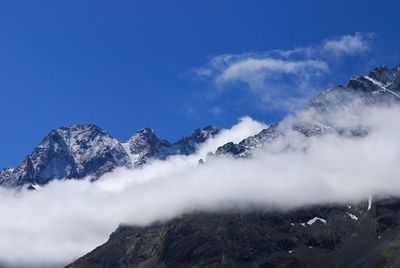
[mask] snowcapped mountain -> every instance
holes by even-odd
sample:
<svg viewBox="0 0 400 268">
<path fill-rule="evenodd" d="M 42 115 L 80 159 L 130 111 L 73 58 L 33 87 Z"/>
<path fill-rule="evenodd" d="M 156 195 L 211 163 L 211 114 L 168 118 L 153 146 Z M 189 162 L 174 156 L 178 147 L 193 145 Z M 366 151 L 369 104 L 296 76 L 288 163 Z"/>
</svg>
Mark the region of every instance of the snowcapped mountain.
<svg viewBox="0 0 400 268">
<path fill-rule="evenodd" d="M 6 168 L 0 171 L 0 185 L 6 187 L 19 187 L 27 184 L 31 189 L 38 185 L 43 185 L 54 179 L 77 179 L 90 176 L 94 179 L 118 167 L 136 168 L 141 166 L 151 159 L 164 159 L 169 155 L 194 153 L 197 145 L 217 134 L 219 130 L 215 127 L 209 126 L 203 129 L 198 129 L 192 134 L 174 143 L 159 139 L 150 128 L 145 128 L 139 131 L 126 143 L 121 143 L 107 132 L 92 124 L 61 127 L 51 131 L 30 155 L 26 157 L 20 165 L 14 169 Z"/>
<path fill-rule="evenodd" d="M 400 66 L 391 69 L 385 66 L 378 66 L 366 76 L 357 76 L 351 79 L 346 87 L 340 86 L 323 91 L 312 99 L 309 103 L 306 109 L 313 109 L 318 112 L 328 112 L 334 109 L 345 109 L 352 105 L 362 102 L 367 104 L 384 103 L 396 103 L 400 101 Z M 297 132 L 307 137 L 318 135 L 322 135 L 329 132 L 335 132 L 341 135 L 364 136 L 368 133 L 364 128 L 347 129 L 332 126 L 325 122 L 298 120 L 289 125 L 275 124 L 255 135 L 247 138 L 237 144 L 230 142 L 218 148 L 215 155 L 225 154 L 237 157 L 245 157 L 251 154 L 254 149 L 261 147 L 277 138 L 289 130 Z"/>
<path fill-rule="evenodd" d="M 289 210 L 266 211 L 262 210 L 217 212 L 194 212 L 185 214 L 167 221 L 157 222 L 148 226 L 121 226 L 111 234 L 108 241 L 66 267 L 230 267 L 399 267 L 400 259 L 399 249 L 400 241 L 400 199 L 395 197 L 375 200 L 371 199 L 352 204 L 324 204 Z M 352 105 L 355 97 L 364 103 L 389 102 L 397 102 L 400 91 L 400 67 L 390 69 L 381 65 L 366 76 L 353 77 L 346 88 L 341 86 L 323 92 L 311 100 L 307 109 L 312 109 L 317 112 L 347 108 Z M 265 146 L 289 131 L 308 137 L 333 132 L 343 135 L 362 136 L 369 133 L 364 128 L 348 129 L 312 120 L 296 120 L 272 125 L 253 136 L 246 138 L 237 144 L 230 142 L 218 148 L 215 155 L 231 155 L 235 157 L 247 157 L 257 148 Z M 168 145 L 161 140 L 156 142 Z"/>
<path fill-rule="evenodd" d="M 208 126 L 202 129 L 197 129 L 190 135 L 181 139 L 174 143 L 158 138 L 152 129 L 144 128 L 135 133 L 127 142 L 122 143 L 98 127 L 92 124 L 61 127 L 51 131 L 31 154 L 25 158 L 21 164 L 15 168 L 6 168 L 0 171 L 0 186 L 9 187 L 19 187 L 23 185 L 42 185 L 54 179 L 73 178 L 82 178 L 91 175 L 93 180 L 117 167 L 137 168 L 142 166 L 152 159 L 164 159 L 169 156 L 178 154 L 187 155 L 194 153 L 198 145 L 219 133 L 219 129 L 212 126 Z M 379 66 L 364 76 L 357 76 L 351 79 L 346 87 L 340 86 L 324 91 L 319 94 L 310 101 L 306 109 L 311 108 L 321 112 L 328 111 L 334 107 L 346 108 L 353 103 L 355 98 L 367 103 L 386 102 L 392 103 L 400 101 L 400 66 L 393 68 Z M 290 125 L 275 124 L 255 135 L 247 138 L 237 144 L 230 142 L 222 146 L 216 150 L 215 155 L 225 154 L 240 157 L 248 156 L 256 148 L 261 147 L 270 142 L 289 130 L 295 131 L 306 136 L 321 135 L 330 131 L 335 131 L 344 135 L 366 135 L 366 129 L 336 129 L 325 122 L 307 121 L 299 120 Z"/>
<path fill-rule="evenodd" d="M 111 170 L 116 167 L 123 166 L 130 167 L 131 165 L 129 157 L 119 142 L 108 133 L 96 126 L 91 124 L 85 125 L 75 125 L 56 129 L 50 132 L 44 139 L 24 161 L 16 168 L 0 175 L 0 185 L 8 187 L 13 187 L 20 186 L 24 184 L 41 185 L 45 184 L 53 179 L 70 178 L 81 178 L 90 175 L 99 176 Z"/>
<path fill-rule="evenodd" d="M 272 141 L 283 133 L 278 129 L 278 125 L 274 124 L 268 128 L 263 130 L 259 133 L 253 136 L 248 137 L 237 144 L 230 142 L 218 148 L 215 153 L 217 155 L 230 155 L 238 157 L 244 157 L 248 156 L 250 152 L 257 148 L 262 146 L 267 143 Z"/>
<path fill-rule="evenodd" d="M 381 102 L 391 103 L 400 101 L 400 65 L 392 69 L 382 65 L 375 68 L 368 75 L 352 77 L 346 87 L 342 86 L 327 90 L 319 94 L 311 100 L 309 106 L 318 109 L 322 111 L 326 111 L 332 107 L 346 107 L 357 98 L 361 101 L 371 104 Z"/>
<path fill-rule="evenodd" d="M 189 136 L 185 137 L 174 143 L 159 139 L 155 134 L 153 130 L 149 128 L 144 128 L 137 132 L 127 143 L 123 144 L 131 156 L 132 163 L 135 168 L 143 165 L 150 159 L 165 159 L 167 156 L 180 154 L 184 155 L 188 155 L 195 152 L 196 148 L 199 144 L 216 135 L 220 130 L 213 126 L 208 126 L 202 129 L 197 129 Z"/>
</svg>

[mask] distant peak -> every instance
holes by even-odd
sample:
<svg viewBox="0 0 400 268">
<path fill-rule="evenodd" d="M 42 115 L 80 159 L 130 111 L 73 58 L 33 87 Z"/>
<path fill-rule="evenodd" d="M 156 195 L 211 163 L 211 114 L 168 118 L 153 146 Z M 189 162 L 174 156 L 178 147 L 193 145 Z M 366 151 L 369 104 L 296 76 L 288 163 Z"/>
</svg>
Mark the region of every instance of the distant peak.
<svg viewBox="0 0 400 268">
<path fill-rule="evenodd" d="M 148 140 L 149 139 L 153 140 L 156 139 L 158 140 L 158 138 L 155 133 L 155 132 L 152 128 L 146 127 L 144 127 L 135 133 L 130 139 L 131 140 L 140 139 L 144 139 Z"/>
<path fill-rule="evenodd" d="M 212 125 L 209 125 L 203 128 L 204 131 L 213 132 L 218 132 L 219 130 L 216 126 Z"/>
<path fill-rule="evenodd" d="M 63 137 L 70 136 L 70 134 L 75 133 L 102 133 L 105 135 L 109 135 L 108 133 L 104 131 L 98 126 L 94 124 L 73 124 L 75 125 L 70 125 L 62 126 L 58 128 L 51 130 L 47 136 L 58 136 Z"/>
<path fill-rule="evenodd" d="M 89 130 L 100 130 L 102 129 L 98 126 L 94 124 L 75 124 L 73 125 L 69 125 L 63 126 L 55 130 Z"/>
<path fill-rule="evenodd" d="M 145 127 L 140 130 L 136 132 L 138 133 L 145 134 L 154 134 L 154 130 L 152 128 L 148 127 Z"/>
<path fill-rule="evenodd" d="M 376 67 L 373 69 L 376 71 L 382 71 L 391 70 L 385 65 L 380 65 Z"/>
<path fill-rule="evenodd" d="M 131 146 L 134 144 L 141 144 L 143 145 L 148 143 L 151 144 L 155 144 L 162 141 L 156 136 L 156 135 L 154 130 L 148 127 L 144 127 L 135 133 L 128 141 L 131 145 Z"/>
</svg>

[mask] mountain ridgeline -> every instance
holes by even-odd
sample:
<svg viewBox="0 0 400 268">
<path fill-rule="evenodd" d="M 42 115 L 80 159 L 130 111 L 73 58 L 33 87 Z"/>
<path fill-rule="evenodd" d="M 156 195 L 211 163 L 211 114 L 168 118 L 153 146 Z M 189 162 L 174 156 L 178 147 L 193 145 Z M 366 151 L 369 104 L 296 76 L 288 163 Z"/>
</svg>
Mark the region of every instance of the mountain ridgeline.
<svg viewBox="0 0 400 268">
<path fill-rule="evenodd" d="M 88 176 L 94 179 L 118 167 L 137 168 L 142 166 L 151 159 L 164 159 L 169 156 L 180 154 L 187 155 L 193 153 L 198 145 L 217 134 L 220 130 L 210 125 L 202 129 L 197 129 L 190 135 L 174 143 L 159 139 L 151 128 L 144 128 L 131 137 L 126 143 L 122 143 L 95 125 L 90 124 L 61 127 L 51 131 L 33 151 L 30 155 L 25 158 L 20 165 L 15 168 L 5 168 L 0 173 L 0 186 L 11 188 L 19 188 L 25 186 L 33 189 L 39 185 L 43 185 L 55 179 L 80 179 Z"/>
<path fill-rule="evenodd" d="M 370 199 L 355 204 L 341 205 L 324 205 L 308 207 L 285 212 L 279 211 L 253 211 L 199 212 L 189 213 L 165 222 L 159 222 L 143 227 L 122 225 L 112 234 L 106 243 L 67 266 L 71 268 L 96 267 L 286 267 L 400 267 L 400 198 L 388 198 L 374 200 Z M 353 77 L 346 86 L 339 86 L 322 92 L 312 99 L 306 107 L 322 113 L 335 109 L 347 109 L 355 100 L 367 104 L 386 103 L 395 104 L 400 101 L 400 67 L 392 68 L 379 66 L 365 76 Z M 359 137 L 368 136 L 368 129 L 337 127 L 325 122 L 298 120 L 288 125 L 284 123 L 273 124 L 256 135 L 247 138 L 237 144 L 230 142 L 218 148 L 212 155 L 223 155 L 235 158 L 250 157 L 255 149 L 266 146 L 279 137 L 289 131 L 295 131 L 306 138 L 333 132 L 341 135 Z"/>
<path fill-rule="evenodd" d="M 305 109 L 312 109 L 318 113 L 328 113 L 332 110 L 336 109 L 346 109 L 355 103 L 362 103 L 366 105 L 383 104 L 395 104 L 400 102 L 400 66 L 391 69 L 385 66 L 380 66 L 372 70 L 368 75 L 362 76 L 357 76 L 351 79 L 346 86 L 340 86 L 324 91 L 312 98 Z M 364 136 L 368 134 L 366 129 L 362 127 L 351 128 L 347 128 L 329 125 L 329 122 L 310 121 L 298 119 L 289 125 L 283 124 L 274 124 L 255 135 L 247 138 L 237 144 L 230 142 L 218 148 L 215 153 L 217 155 L 230 155 L 234 157 L 248 157 L 254 149 L 264 146 L 290 130 L 300 133 L 306 137 L 325 134 L 334 132 L 341 135 L 352 136 Z"/>
<path fill-rule="evenodd" d="M 252 211 L 198 212 L 185 214 L 165 222 L 157 222 L 147 226 L 121 226 L 112 234 L 107 242 L 67 266 L 73 268 L 90 267 L 254 267 L 400 267 L 400 198 L 389 198 L 378 200 L 369 199 L 355 204 L 339 205 L 322 205 L 287 211 Z M 172 155 L 189 155 L 195 152 L 199 145 L 219 133 L 219 129 L 211 126 L 196 130 L 190 135 L 174 143 L 159 139 L 152 129 L 146 128 L 139 131 L 123 144 L 95 125 L 77 125 L 53 130 L 17 168 L 6 168 L 0 172 L 0 186 L 14 188 L 26 186 L 33 188 L 55 179 L 77 179 L 89 176 L 95 179 L 117 167 L 140 168 L 152 159 L 164 159 Z M 366 75 L 352 78 L 346 86 L 339 86 L 322 92 L 310 100 L 306 108 L 322 113 L 337 109 L 346 109 L 356 101 L 369 105 L 382 103 L 397 104 L 400 100 L 400 66 L 393 68 L 379 66 Z M 283 122 L 272 125 L 253 136 L 247 138 L 238 143 L 230 142 L 209 153 L 211 162 L 213 156 L 226 156 L 235 158 L 250 157 L 255 150 L 266 146 L 289 131 L 301 134 L 306 138 L 333 132 L 343 136 L 360 137 L 368 135 L 368 129 L 330 125 L 329 122 L 310 121 L 301 118 L 289 123 Z"/>
<path fill-rule="evenodd" d="M 158 138 L 151 128 L 143 128 L 135 134 L 126 142 L 122 143 L 113 137 L 107 132 L 92 124 L 85 124 L 62 127 L 51 131 L 37 147 L 16 168 L 4 168 L 0 173 L 0 186 L 11 188 L 16 188 L 26 185 L 32 189 L 37 185 L 43 185 L 54 179 L 78 179 L 89 176 L 96 179 L 105 173 L 118 167 L 137 168 L 142 166 L 152 159 L 158 159 L 162 160 L 172 155 L 188 155 L 194 153 L 197 147 L 208 139 L 218 134 L 220 130 L 213 126 L 208 126 L 202 129 L 196 129 L 192 134 L 173 143 Z M 346 87 L 340 86 L 322 92 L 310 101 L 308 107 L 323 112 L 340 107 L 344 108 L 349 105 L 357 98 L 368 104 L 381 103 L 397 103 L 400 99 L 400 66 L 393 68 L 379 66 L 365 76 L 358 76 L 351 79 Z M 237 144 L 230 142 L 210 153 L 229 155 L 237 157 L 246 157 L 255 149 L 261 147 L 275 139 L 287 131 L 289 127 L 279 124 L 274 124 L 256 135 L 245 139 Z M 366 135 L 365 129 L 338 129 L 320 122 L 298 121 L 289 126 L 290 130 L 296 131 L 306 136 L 320 135 L 332 131 L 347 135 Z"/>
</svg>

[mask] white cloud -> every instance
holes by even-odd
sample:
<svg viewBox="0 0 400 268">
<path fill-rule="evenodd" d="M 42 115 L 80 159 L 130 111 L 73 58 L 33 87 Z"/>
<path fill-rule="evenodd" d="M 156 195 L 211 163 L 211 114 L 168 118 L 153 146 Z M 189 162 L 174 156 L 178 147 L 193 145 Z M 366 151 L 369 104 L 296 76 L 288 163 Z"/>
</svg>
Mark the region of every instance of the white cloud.
<svg viewBox="0 0 400 268">
<path fill-rule="evenodd" d="M 238 54 L 225 54 L 214 57 L 209 61 L 208 66 L 199 68 L 193 70 L 194 74 L 210 79 L 217 89 L 233 88 L 248 89 L 255 98 L 254 103 L 260 103 L 265 110 L 297 110 L 301 105 L 318 91 L 322 86 L 325 77 L 330 73 L 331 65 L 336 64 L 338 56 L 353 55 L 362 53 L 367 51 L 371 48 L 374 34 L 370 33 L 357 33 L 353 35 L 344 35 L 334 39 L 324 41 L 316 46 L 300 47 L 290 50 L 276 50 Z M 332 56 L 334 55 L 334 63 Z"/>
<path fill-rule="evenodd" d="M 295 75 L 303 78 L 309 75 L 309 73 L 318 74 L 322 72 L 328 72 L 329 68 L 325 62 L 316 60 L 292 61 L 274 59 L 270 58 L 248 58 L 229 63 L 227 68 L 222 71 L 222 73 L 217 76 L 216 81 L 219 82 L 242 81 L 247 83 L 251 88 L 258 89 L 263 86 L 265 79 L 272 79 L 272 76 L 278 74 L 284 74 Z"/>
<path fill-rule="evenodd" d="M 344 35 L 332 40 L 325 40 L 323 46 L 324 50 L 331 52 L 337 55 L 344 55 L 342 54 L 352 55 L 356 54 L 363 53 L 371 49 L 371 42 L 375 35 L 371 33 L 357 33 L 354 35 Z"/>
<path fill-rule="evenodd" d="M 143 224 L 154 219 L 155 208 L 160 209 L 161 201 L 167 205 L 157 213 L 161 219 L 169 217 L 177 212 L 168 208 L 168 200 L 175 202 L 185 197 L 183 185 L 179 185 L 182 173 L 198 167 L 198 160 L 205 157 L 207 153 L 230 141 L 239 141 L 262 130 L 267 125 L 255 121 L 248 117 L 240 118 L 239 123 L 230 129 L 222 130 L 219 135 L 203 144 L 195 155 L 173 157 L 166 161 L 154 161 L 145 168 L 135 170 L 119 169 L 112 173 L 106 174 L 100 181 L 93 183 L 83 180 L 56 181 L 36 191 L 24 191 L 17 193 L 0 188 L 0 266 L 47 267 L 61 267 L 86 253 L 107 240 L 110 233 L 122 222 L 129 222 L 134 218 L 136 223 Z M 177 189 L 177 193 L 169 192 L 173 188 Z M 177 180 L 169 179 L 176 176 Z M 185 205 L 182 207 L 176 209 L 184 209 Z"/>
<path fill-rule="evenodd" d="M 107 240 L 109 234 L 121 223 L 145 225 L 158 220 L 166 220 L 186 212 L 202 210 L 216 211 L 227 208 L 239 208 L 289 209 L 312 204 L 356 202 L 366 200 L 370 196 L 400 194 L 399 172 L 400 146 L 398 138 L 400 134 L 400 107 L 364 107 L 358 103 L 350 109 L 336 109 L 324 114 L 309 110 L 297 115 L 300 119 L 344 127 L 365 126 L 371 133 L 365 138 L 352 138 L 334 135 L 330 135 L 307 138 L 295 132 L 289 132 L 264 148 L 257 150 L 252 158 L 237 160 L 224 157 L 213 158 L 203 165 L 196 163 L 208 152 L 229 141 L 238 142 L 242 139 L 258 132 L 266 126 L 247 117 L 241 119 L 240 123 L 205 143 L 195 155 L 171 157 L 165 161 L 154 161 L 144 168 L 135 170 L 119 169 L 106 175 L 96 182 L 70 180 L 53 182 L 37 191 L 24 191 L 17 193 L 0 189 L 0 211 L 1 215 L 0 230 L 0 261 L 9 266 L 20 265 L 28 267 L 61 266 L 84 254 Z"/>
</svg>

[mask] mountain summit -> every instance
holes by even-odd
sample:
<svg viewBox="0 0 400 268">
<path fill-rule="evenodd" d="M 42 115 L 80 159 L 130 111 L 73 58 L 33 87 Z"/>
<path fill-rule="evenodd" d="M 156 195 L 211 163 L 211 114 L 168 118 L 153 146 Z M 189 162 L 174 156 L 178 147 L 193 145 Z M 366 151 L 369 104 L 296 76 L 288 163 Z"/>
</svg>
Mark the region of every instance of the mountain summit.
<svg viewBox="0 0 400 268">
<path fill-rule="evenodd" d="M 217 128 L 211 126 L 195 130 L 194 133 L 174 143 L 159 139 L 151 128 L 144 128 L 136 133 L 128 142 L 122 143 L 97 126 L 92 124 L 66 126 L 52 130 L 34 150 L 31 154 L 24 159 L 20 165 L 15 168 L 6 168 L 0 171 L 0 186 L 11 188 L 20 187 L 24 185 L 34 188 L 38 185 L 43 185 L 54 179 L 78 179 L 89 176 L 94 179 L 118 167 L 135 168 L 142 166 L 151 159 L 164 159 L 170 155 L 183 154 L 187 155 L 194 152 L 198 145 L 219 132 Z"/>
<path fill-rule="evenodd" d="M 117 167 L 123 166 L 130 167 L 131 165 L 129 157 L 119 142 L 108 133 L 93 124 L 88 124 L 84 125 L 74 125 L 59 128 L 51 131 L 26 159 L 17 167 L 11 171 L 0 176 L 0 185 L 8 187 L 13 187 L 20 186 L 24 184 L 41 185 L 45 184 L 53 179 L 72 178 L 81 178 L 90 175 L 99 176 Z"/>
<path fill-rule="evenodd" d="M 196 129 L 192 134 L 181 139 L 174 143 L 171 143 L 166 140 L 162 140 L 157 137 L 152 129 L 148 128 L 144 128 L 137 132 L 125 145 L 132 157 L 132 163 L 134 167 L 139 167 L 145 164 L 150 159 L 164 159 L 169 156 L 181 154 L 182 155 L 188 155 L 194 153 L 198 145 L 219 133 L 219 129 L 213 126 L 208 126 L 202 129 Z"/>
<path fill-rule="evenodd" d="M 106 243 L 67 266 L 73 268 L 100 267 L 283 267 L 399 267 L 400 259 L 399 249 L 400 243 L 400 198 L 370 199 L 350 204 L 323 204 L 290 210 L 270 210 L 254 209 L 249 211 L 235 210 L 213 212 L 199 211 L 185 214 L 163 222 L 156 222 L 147 226 L 121 226 L 112 234 Z M 346 87 L 341 86 L 322 92 L 310 101 L 306 108 L 318 113 L 329 112 L 333 109 L 346 109 L 356 100 L 368 105 L 374 103 L 398 103 L 400 91 L 400 67 L 390 69 L 381 65 L 367 75 L 352 78 Z M 332 125 L 327 122 L 319 122 L 296 119 L 288 124 L 284 122 L 272 125 L 253 136 L 247 138 L 237 144 L 230 142 L 218 148 L 215 154 L 236 157 L 249 157 L 255 149 L 266 146 L 283 135 L 291 131 L 306 139 L 310 137 L 333 132 L 339 135 L 358 137 L 368 136 L 368 131 L 363 129 L 345 129 L 341 126 Z M 175 146 L 158 141 L 169 149 Z"/>
</svg>

